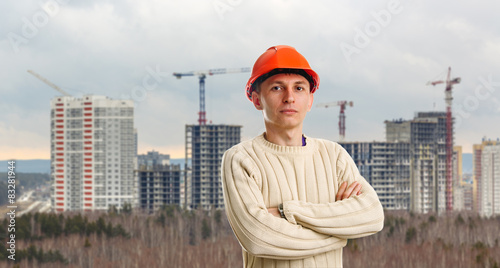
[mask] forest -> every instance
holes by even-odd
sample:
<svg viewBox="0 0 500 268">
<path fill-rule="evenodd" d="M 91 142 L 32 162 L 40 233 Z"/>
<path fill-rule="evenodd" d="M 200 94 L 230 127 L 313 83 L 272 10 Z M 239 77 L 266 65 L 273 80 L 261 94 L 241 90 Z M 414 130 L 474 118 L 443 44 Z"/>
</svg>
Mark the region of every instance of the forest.
<svg viewBox="0 0 500 268">
<path fill-rule="evenodd" d="M 16 184 L 16 195 L 19 196 L 26 190 L 35 189 L 40 186 L 49 185 L 50 181 L 50 175 L 43 173 L 22 173 L 16 172 L 15 176 Z M 0 193 L 7 193 L 7 184 L 5 179 L 0 182 Z M 6 205 L 8 200 L 7 195 L 2 194 L 0 197 L 0 205 Z"/>
<path fill-rule="evenodd" d="M 166 206 L 155 214 L 144 214 L 127 207 L 121 211 L 112 210 L 107 213 L 61 213 L 25 214 L 16 219 L 16 261 L 6 259 L 9 254 L 4 243 L 0 244 L 0 267 L 242 267 L 241 247 L 234 236 L 223 211 L 183 210 L 173 206 Z M 415 214 L 407 212 L 385 211 L 385 228 L 375 235 L 349 241 L 344 250 L 344 267 L 500 267 L 500 218 L 482 218 L 472 213 L 453 213 L 440 215 L 430 214 Z M 7 240 L 7 218 L 1 222 L 0 237 L 3 242 Z"/>
</svg>

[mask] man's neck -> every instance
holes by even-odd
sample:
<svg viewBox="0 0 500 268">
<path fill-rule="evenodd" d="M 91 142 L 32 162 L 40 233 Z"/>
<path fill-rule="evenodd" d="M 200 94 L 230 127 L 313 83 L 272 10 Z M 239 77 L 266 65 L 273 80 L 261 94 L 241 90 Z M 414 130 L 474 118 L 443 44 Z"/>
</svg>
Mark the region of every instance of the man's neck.
<svg viewBox="0 0 500 268">
<path fill-rule="evenodd" d="M 302 129 L 299 129 L 274 131 L 270 128 L 266 128 L 266 133 L 264 134 L 267 141 L 268 141 L 274 144 L 284 146 L 301 146 L 303 145 L 302 134 Z"/>
</svg>

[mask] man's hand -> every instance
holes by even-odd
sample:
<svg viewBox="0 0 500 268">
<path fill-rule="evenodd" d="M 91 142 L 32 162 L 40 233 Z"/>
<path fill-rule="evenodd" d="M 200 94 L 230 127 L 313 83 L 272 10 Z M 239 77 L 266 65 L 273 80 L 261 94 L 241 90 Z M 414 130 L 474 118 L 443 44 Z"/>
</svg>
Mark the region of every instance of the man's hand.
<svg viewBox="0 0 500 268">
<path fill-rule="evenodd" d="M 281 215 L 277 207 L 272 207 L 274 208 L 268 208 L 268 212 L 273 215 L 277 217 L 281 218 Z"/>
<path fill-rule="evenodd" d="M 340 187 L 338 192 L 336 196 L 336 201 L 338 201 L 349 198 L 349 197 L 361 194 L 361 190 L 362 186 L 359 182 L 353 182 L 347 189 L 347 182 L 343 182 Z"/>
</svg>

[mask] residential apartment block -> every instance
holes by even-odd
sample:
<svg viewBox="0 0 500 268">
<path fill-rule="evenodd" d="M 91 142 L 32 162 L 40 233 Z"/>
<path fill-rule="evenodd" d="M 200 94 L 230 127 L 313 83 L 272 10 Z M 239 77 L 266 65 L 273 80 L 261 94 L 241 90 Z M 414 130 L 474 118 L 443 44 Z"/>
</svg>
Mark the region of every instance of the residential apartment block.
<svg viewBox="0 0 500 268">
<path fill-rule="evenodd" d="M 134 181 L 134 162 L 136 155 L 136 136 L 134 132 L 134 113 L 133 102 L 129 100 L 115 100 L 102 96 L 86 95 L 80 98 L 68 96 L 57 97 L 51 100 L 51 176 L 53 188 L 51 195 L 52 206 L 55 211 L 91 210 L 107 210 L 111 205 L 119 209 L 126 203 L 133 204 L 137 186 Z"/>
<path fill-rule="evenodd" d="M 456 211 L 473 211 L 472 201 L 473 185 L 467 182 L 466 178 L 463 177 L 467 174 L 463 174 L 462 169 L 462 146 L 454 146 L 453 165 L 453 198 L 453 209 Z"/>
<path fill-rule="evenodd" d="M 482 140 L 484 141 L 480 144 L 473 145 L 473 169 L 474 191 L 475 208 L 479 213 L 480 215 L 488 217 L 493 216 L 500 215 L 500 141 Z"/>
</svg>

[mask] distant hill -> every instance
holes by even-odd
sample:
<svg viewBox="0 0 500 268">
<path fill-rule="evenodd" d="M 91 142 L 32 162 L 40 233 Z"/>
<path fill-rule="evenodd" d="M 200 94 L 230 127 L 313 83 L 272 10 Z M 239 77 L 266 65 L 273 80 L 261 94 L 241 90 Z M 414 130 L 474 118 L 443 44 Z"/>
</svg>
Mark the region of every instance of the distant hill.
<svg viewBox="0 0 500 268">
<path fill-rule="evenodd" d="M 50 173 L 50 160 L 48 159 L 36 159 L 32 160 L 16 160 L 15 170 L 18 172 L 25 173 Z M 1 160 L 0 163 L 0 171 L 3 170 L 7 170 L 7 165 L 8 160 Z"/>
<path fill-rule="evenodd" d="M 185 158 L 178 158 L 176 159 L 170 159 L 170 163 L 173 165 L 178 165 L 176 164 L 180 165 L 181 169 L 183 169 L 185 164 Z"/>
<path fill-rule="evenodd" d="M 16 171 L 24 173 L 50 173 L 50 160 L 46 159 L 36 159 L 34 160 L 16 160 Z M 472 159 L 473 155 L 470 153 L 463 153 L 462 156 L 463 173 L 472 173 L 473 169 Z M 182 169 L 184 168 L 185 160 L 184 158 L 180 158 L 176 159 L 170 159 L 171 164 L 180 164 Z M 0 160 L 0 169 L 1 171 L 4 166 L 6 171 L 8 160 Z"/>
</svg>

